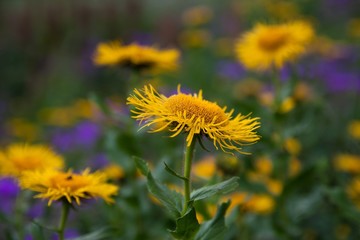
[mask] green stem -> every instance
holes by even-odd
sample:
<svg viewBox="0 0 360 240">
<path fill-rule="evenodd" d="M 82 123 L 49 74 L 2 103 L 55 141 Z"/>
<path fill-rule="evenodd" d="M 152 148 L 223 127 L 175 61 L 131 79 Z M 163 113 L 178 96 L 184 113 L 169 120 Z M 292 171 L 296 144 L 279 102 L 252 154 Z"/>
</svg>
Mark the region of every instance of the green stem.
<svg viewBox="0 0 360 240">
<path fill-rule="evenodd" d="M 272 81 L 274 88 L 274 99 L 275 107 L 278 108 L 280 104 L 281 100 L 281 84 L 279 70 L 275 68 L 272 69 L 273 72 L 272 77 Z"/>
<path fill-rule="evenodd" d="M 190 201 L 191 183 L 191 168 L 194 150 L 195 148 L 196 138 L 193 138 L 193 139 L 189 146 L 187 144 L 186 149 L 184 163 L 184 178 L 185 176 L 184 183 L 184 206 L 182 214 L 184 215 L 188 209 L 188 202 Z"/>
<path fill-rule="evenodd" d="M 58 230 L 59 240 L 64 240 L 64 234 L 66 223 L 68 216 L 70 208 L 70 204 L 69 203 L 64 201 L 62 207 L 62 211 Z"/>
</svg>

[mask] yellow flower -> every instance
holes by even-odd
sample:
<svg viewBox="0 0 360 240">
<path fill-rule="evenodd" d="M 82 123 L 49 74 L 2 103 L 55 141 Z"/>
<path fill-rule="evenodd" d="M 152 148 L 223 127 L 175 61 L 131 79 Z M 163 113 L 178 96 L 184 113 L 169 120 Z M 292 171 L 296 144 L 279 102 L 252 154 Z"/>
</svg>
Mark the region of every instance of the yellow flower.
<svg viewBox="0 0 360 240">
<path fill-rule="evenodd" d="M 275 203 L 274 199 L 270 196 L 265 194 L 255 194 L 251 196 L 248 201 L 245 202 L 242 207 L 243 210 L 255 213 L 262 214 L 268 214 L 274 209 Z"/>
<path fill-rule="evenodd" d="M 43 171 L 33 171 L 24 173 L 20 180 L 20 186 L 25 189 L 40 193 L 35 196 L 37 198 L 48 199 L 48 205 L 50 206 L 52 202 L 62 199 L 66 200 L 70 203 L 75 200 L 78 205 L 80 205 L 81 199 L 100 198 L 104 199 L 106 202 L 110 203 L 114 202 L 111 196 L 117 194 L 119 188 L 115 185 L 106 183 L 107 178 L 105 174 L 100 172 L 90 173 L 89 168 L 78 174 L 74 173 L 70 170 L 66 172 L 50 169 Z"/>
<path fill-rule="evenodd" d="M 280 113 L 287 113 L 294 109 L 296 102 L 295 104 L 294 98 L 290 97 L 288 97 L 284 99 L 281 104 L 279 110 Z"/>
<path fill-rule="evenodd" d="M 135 89 L 134 94 L 127 98 L 127 104 L 132 105 L 136 108 L 130 111 L 136 115 L 132 117 L 140 121 L 140 123 L 146 121 L 143 127 L 147 127 L 152 126 L 159 122 L 164 123 L 160 128 L 151 129 L 151 132 L 157 132 L 166 129 L 173 133 L 171 137 L 177 136 L 182 132 L 187 132 L 186 142 L 189 147 L 195 137 L 205 136 L 212 140 L 215 147 L 219 146 L 223 151 L 230 150 L 241 152 L 241 145 L 255 143 L 259 138 L 255 131 L 259 126 L 258 118 L 252 118 L 239 114 L 232 118 L 233 110 L 225 113 L 226 107 L 222 108 L 215 103 L 203 99 L 201 90 L 198 94 L 191 95 L 182 93 L 179 85 L 178 93 L 168 97 L 158 93 L 150 84 L 141 90 Z"/>
<path fill-rule="evenodd" d="M 263 175 L 268 176 L 272 173 L 273 167 L 273 165 L 271 159 L 265 156 L 264 156 L 257 159 L 256 159 L 255 163 L 255 167 L 258 173 L 262 174 Z"/>
<path fill-rule="evenodd" d="M 287 152 L 294 156 L 300 155 L 299 154 L 301 150 L 301 146 L 302 148 L 300 141 L 295 138 L 286 138 L 284 142 L 284 147 Z"/>
<path fill-rule="evenodd" d="M 360 178 L 358 177 L 356 178 L 354 178 L 349 184 L 346 189 L 346 191 L 350 199 L 354 202 L 358 209 L 359 208 L 360 210 Z"/>
<path fill-rule="evenodd" d="M 352 138 L 353 137 L 355 139 L 360 140 L 360 120 L 353 120 L 353 122 L 352 120 L 348 126 L 348 132 Z"/>
<path fill-rule="evenodd" d="M 142 46 L 134 43 L 129 45 L 123 45 L 119 42 L 111 42 L 109 43 L 100 43 L 97 47 L 94 58 L 94 63 L 97 65 L 120 65 L 130 67 L 136 70 L 142 71 L 159 72 L 175 71 L 178 67 L 179 51 L 174 49 L 166 50 L 159 50 L 155 48 L 151 47 Z"/>
<path fill-rule="evenodd" d="M 209 31 L 197 29 L 198 30 L 186 30 L 181 33 L 179 37 L 179 42 L 180 40 L 181 45 L 190 48 L 200 48 L 205 46 L 209 43 L 211 38 L 211 33 L 210 35 Z"/>
<path fill-rule="evenodd" d="M 214 175 L 216 171 L 216 167 L 215 158 L 214 156 L 208 156 L 195 163 L 192 170 L 194 175 L 201 178 L 205 179 L 209 179 Z"/>
<path fill-rule="evenodd" d="M 337 170 L 350 173 L 360 173 L 360 156 L 349 154 L 340 154 L 336 156 L 334 160 L 334 166 Z"/>
<path fill-rule="evenodd" d="M 294 176 L 296 175 L 300 172 L 301 168 L 301 163 L 298 158 L 293 157 L 290 159 L 289 166 L 289 170 L 288 168 L 289 174 L 290 176 Z"/>
<path fill-rule="evenodd" d="M 105 173 L 105 174 L 109 179 L 116 180 L 122 179 L 125 175 L 124 169 L 120 166 L 116 164 L 110 164 L 106 166 L 100 170 Z"/>
<path fill-rule="evenodd" d="M 313 36 L 313 29 L 309 24 L 299 21 L 290 23 L 274 25 L 257 24 L 253 30 L 247 33 L 238 40 L 236 44 L 236 53 L 238 58 L 246 68 L 251 69 L 265 70 L 274 66 L 277 68 L 281 68 L 284 64 L 284 63 L 295 59 L 300 55 L 304 53 L 307 45 Z"/>
<path fill-rule="evenodd" d="M 205 6 L 195 6 L 197 7 L 193 7 L 185 11 L 182 16 L 182 20 L 184 23 L 185 24 L 191 26 L 197 26 L 205 24 L 210 21 L 211 17 L 212 18 L 213 14 L 212 10 L 209 7 Z"/>
<path fill-rule="evenodd" d="M 53 169 L 61 169 L 64 165 L 64 161 L 62 157 L 58 155 L 46 146 L 42 145 L 13 144 L 5 149 L 3 158 L 0 158 L 0 165 L 2 166 L 0 170 L 0 174 L 9 176 L 18 177 L 25 172 L 28 171 L 42 170 L 50 168 Z"/>
</svg>

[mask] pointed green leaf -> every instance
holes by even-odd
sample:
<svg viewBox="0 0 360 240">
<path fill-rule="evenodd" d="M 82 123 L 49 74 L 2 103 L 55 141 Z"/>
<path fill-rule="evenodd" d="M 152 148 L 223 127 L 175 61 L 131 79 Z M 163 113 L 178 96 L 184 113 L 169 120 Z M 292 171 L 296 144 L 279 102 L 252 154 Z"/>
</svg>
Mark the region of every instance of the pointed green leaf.
<svg viewBox="0 0 360 240">
<path fill-rule="evenodd" d="M 174 218 L 178 218 L 181 214 L 183 203 L 183 199 L 181 194 L 175 191 L 170 190 L 168 187 L 163 184 L 162 184 L 156 179 L 152 176 L 151 172 L 149 172 L 147 178 L 148 182 L 147 183 L 149 191 L 167 208 L 170 213 Z"/>
<path fill-rule="evenodd" d="M 202 224 L 195 238 L 195 240 L 213 240 L 224 239 L 224 235 L 227 229 L 225 225 L 225 214 L 230 204 L 230 200 L 229 202 L 223 203 L 219 206 L 216 214 L 214 218 Z"/>
<path fill-rule="evenodd" d="M 229 179 L 220 183 L 209 186 L 206 186 L 196 190 L 191 193 L 191 195 L 190 200 L 195 201 L 211 197 L 215 195 L 224 195 L 229 193 L 235 190 L 239 185 L 238 180 L 239 182 L 239 177 L 233 177 Z"/>
<path fill-rule="evenodd" d="M 148 163 L 146 161 L 138 157 L 134 156 L 133 157 L 133 158 L 135 162 L 136 166 L 144 176 L 147 176 L 150 171 L 149 172 Z"/>
<path fill-rule="evenodd" d="M 197 232 L 200 226 L 198 222 L 196 217 L 196 213 L 194 207 L 192 207 L 188 212 L 181 217 L 176 220 L 176 229 L 169 232 L 177 239 L 188 240 L 193 239 L 193 238 Z"/>
<path fill-rule="evenodd" d="M 165 168 L 166 172 L 167 171 L 172 175 L 180 179 L 184 180 L 188 180 L 189 179 L 177 173 L 172 169 L 164 162 Z"/>
<path fill-rule="evenodd" d="M 161 183 L 155 178 L 154 178 L 149 169 L 147 162 L 142 159 L 138 157 L 132 157 L 135 161 L 137 167 L 143 175 L 147 177 L 147 185 L 149 192 L 155 196 L 167 209 L 172 216 L 176 219 L 176 218 L 180 217 L 182 209 L 183 203 L 183 198 L 181 194 L 175 191 L 170 190 L 167 186 Z"/>
</svg>

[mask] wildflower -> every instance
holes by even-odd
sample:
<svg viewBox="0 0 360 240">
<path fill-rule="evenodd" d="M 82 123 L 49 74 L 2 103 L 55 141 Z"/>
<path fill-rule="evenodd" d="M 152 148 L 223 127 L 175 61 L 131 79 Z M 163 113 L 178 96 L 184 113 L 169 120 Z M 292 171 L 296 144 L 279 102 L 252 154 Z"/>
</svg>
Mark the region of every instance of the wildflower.
<svg viewBox="0 0 360 240">
<path fill-rule="evenodd" d="M 4 157 L 0 158 L 0 174 L 8 176 L 19 177 L 22 173 L 27 171 L 42 170 L 50 168 L 55 169 L 60 169 L 64 166 L 64 161 L 62 157 L 53 152 L 49 147 L 42 145 L 13 144 L 6 148 L 4 152 Z"/>
<path fill-rule="evenodd" d="M 264 157 L 257 158 L 255 163 L 255 167 L 258 173 L 260 173 L 262 175 L 269 176 L 272 172 L 273 168 L 273 164 L 271 160 L 271 159 L 266 156 L 262 156 Z"/>
<path fill-rule="evenodd" d="M 290 159 L 288 173 L 289 171 L 289 176 L 294 176 L 298 174 L 300 172 L 301 168 L 301 163 L 298 158 L 293 157 Z"/>
<path fill-rule="evenodd" d="M 349 154 L 340 154 L 336 156 L 334 160 L 334 166 L 337 170 L 350 173 L 360 173 L 360 156 Z"/>
<path fill-rule="evenodd" d="M 308 24 L 303 22 L 297 21 L 292 23 L 273 25 L 257 24 L 253 30 L 247 33 L 236 42 L 236 51 L 238 59 L 241 61 L 246 68 L 251 69 L 265 70 L 275 66 L 276 68 L 280 68 L 287 62 L 295 59 L 300 55 L 304 53 L 307 45 L 313 36 L 313 28 Z"/>
<path fill-rule="evenodd" d="M 97 47 L 94 58 L 94 63 L 97 65 L 119 65 L 129 67 L 135 70 L 143 71 L 160 72 L 174 71 L 178 68 L 179 51 L 174 49 L 166 50 L 159 50 L 152 47 L 142 46 L 134 43 L 129 45 L 123 45 L 119 42 L 115 42 L 105 43 L 100 43 Z"/>
<path fill-rule="evenodd" d="M 182 46 L 190 48 L 200 48 L 205 46 L 209 43 L 211 39 L 211 35 L 208 31 L 199 29 L 194 30 L 194 29 L 190 30 L 186 30 L 181 33 L 179 37 L 179 40 Z"/>
<path fill-rule="evenodd" d="M 62 200 L 66 200 L 70 203 L 75 200 L 75 201 L 79 206 L 82 199 L 98 198 L 99 197 L 110 203 L 114 202 L 111 196 L 116 194 L 118 190 L 118 187 L 112 184 L 105 183 L 107 179 L 105 174 L 100 172 L 90 173 L 89 168 L 78 174 L 74 173 L 70 170 L 66 172 L 50 169 L 43 171 L 33 171 L 24 173 L 20 180 L 20 184 L 21 188 L 30 190 L 40 193 L 35 196 L 37 198 L 48 199 L 48 205 L 50 206 L 53 201 Z"/>
<path fill-rule="evenodd" d="M 209 179 L 215 175 L 216 169 L 215 157 L 213 156 L 207 156 L 200 161 L 194 164 L 193 169 L 193 173 L 194 175 L 203 179 Z"/>
<path fill-rule="evenodd" d="M 274 199 L 270 196 L 265 194 L 255 194 L 251 196 L 250 196 L 249 200 L 244 203 L 242 207 L 243 210 L 255 213 L 262 214 L 268 214 L 274 209 L 275 203 Z"/>
<path fill-rule="evenodd" d="M 182 16 L 182 21 L 183 21 L 185 25 L 193 26 L 197 26 L 202 25 L 208 23 L 211 19 L 213 15 L 213 13 L 211 9 L 209 7 L 205 6 L 195 6 L 197 7 L 193 7 L 185 11 Z"/>
<path fill-rule="evenodd" d="M 287 113 L 294 109 L 296 102 L 295 104 L 294 98 L 290 97 L 288 97 L 284 99 L 281 104 L 279 108 L 279 112 L 282 113 Z"/>
<path fill-rule="evenodd" d="M 120 166 L 116 164 L 109 164 L 102 169 L 101 170 L 105 173 L 108 178 L 114 180 L 118 180 L 122 179 L 125 175 L 124 169 Z"/>
<path fill-rule="evenodd" d="M 241 152 L 240 145 L 255 143 L 260 137 L 253 131 L 259 127 L 258 118 L 252 118 L 239 114 L 232 118 L 233 110 L 225 113 L 226 107 L 222 108 L 215 103 L 203 99 L 201 90 L 195 95 L 181 93 L 180 86 L 178 86 L 178 93 L 168 97 L 158 93 L 150 84 L 141 90 L 135 89 L 134 94 L 127 98 L 127 104 L 132 105 L 136 108 L 130 111 L 135 114 L 133 117 L 141 122 L 146 121 L 143 127 L 155 126 L 158 122 L 164 123 L 159 127 L 151 130 L 151 132 L 157 132 L 166 129 L 173 133 L 171 137 L 177 136 L 182 132 L 186 132 L 187 136 L 186 141 L 188 146 L 190 146 L 194 138 L 205 136 L 212 140 L 215 147 L 219 146 L 223 151 L 230 150 Z"/>
<path fill-rule="evenodd" d="M 360 120 L 354 120 L 350 122 L 347 129 L 349 134 L 349 135 L 355 139 L 360 140 Z"/>
<path fill-rule="evenodd" d="M 286 138 L 284 142 L 284 147 L 287 152 L 291 155 L 295 156 L 299 155 L 299 154 L 301 150 L 301 146 L 302 148 L 300 141 L 295 138 Z"/>
</svg>

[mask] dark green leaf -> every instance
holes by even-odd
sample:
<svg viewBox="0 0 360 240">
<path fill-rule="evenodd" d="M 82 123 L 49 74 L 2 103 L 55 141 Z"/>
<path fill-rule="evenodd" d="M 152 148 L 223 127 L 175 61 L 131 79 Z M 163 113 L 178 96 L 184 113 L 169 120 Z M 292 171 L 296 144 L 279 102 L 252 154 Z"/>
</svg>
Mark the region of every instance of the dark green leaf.
<svg viewBox="0 0 360 240">
<path fill-rule="evenodd" d="M 133 157 L 133 158 L 135 162 L 136 166 L 144 176 L 147 176 L 150 171 L 149 172 L 148 163 L 146 161 L 138 157 L 134 156 Z"/>
<path fill-rule="evenodd" d="M 191 195 L 190 200 L 195 201 L 211 197 L 215 195 L 224 195 L 229 193 L 235 190 L 239 186 L 238 181 L 239 181 L 239 177 L 234 177 L 220 183 L 209 186 L 206 186 L 196 190 L 191 193 Z"/>
<path fill-rule="evenodd" d="M 200 226 L 198 222 L 196 217 L 196 213 L 194 207 L 192 207 L 188 212 L 181 217 L 176 220 L 176 229 L 169 232 L 177 239 L 181 239 L 186 240 L 194 239 L 193 238 L 197 232 Z"/>
<path fill-rule="evenodd" d="M 172 175 L 183 180 L 188 180 L 187 178 L 177 173 L 173 170 L 164 162 L 165 168 L 166 172 L 167 171 Z"/>
<path fill-rule="evenodd" d="M 227 229 L 225 225 L 225 214 L 230 204 L 230 201 L 227 202 L 220 205 L 214 218 L 210 220 L 205 222 L 200 228 L 195 238 L 195 240 L 213 240 L 224 239 L 224 235 Z"/>
<path fill-rule="evenodd" d="M 148 167 L 147 162 L 142 159 L 138 157 L 132 157 L 135 161 L 137 167 L 143 175 L 147 177 L 147 184 L 149 192 L 153 194 L 167 209 L 171 215 L 175 218 L 180 217 L 183 204 L 182 196 L 180 193 L 171 190 L 166 186 L 153 177 Z"/>
</svg>

